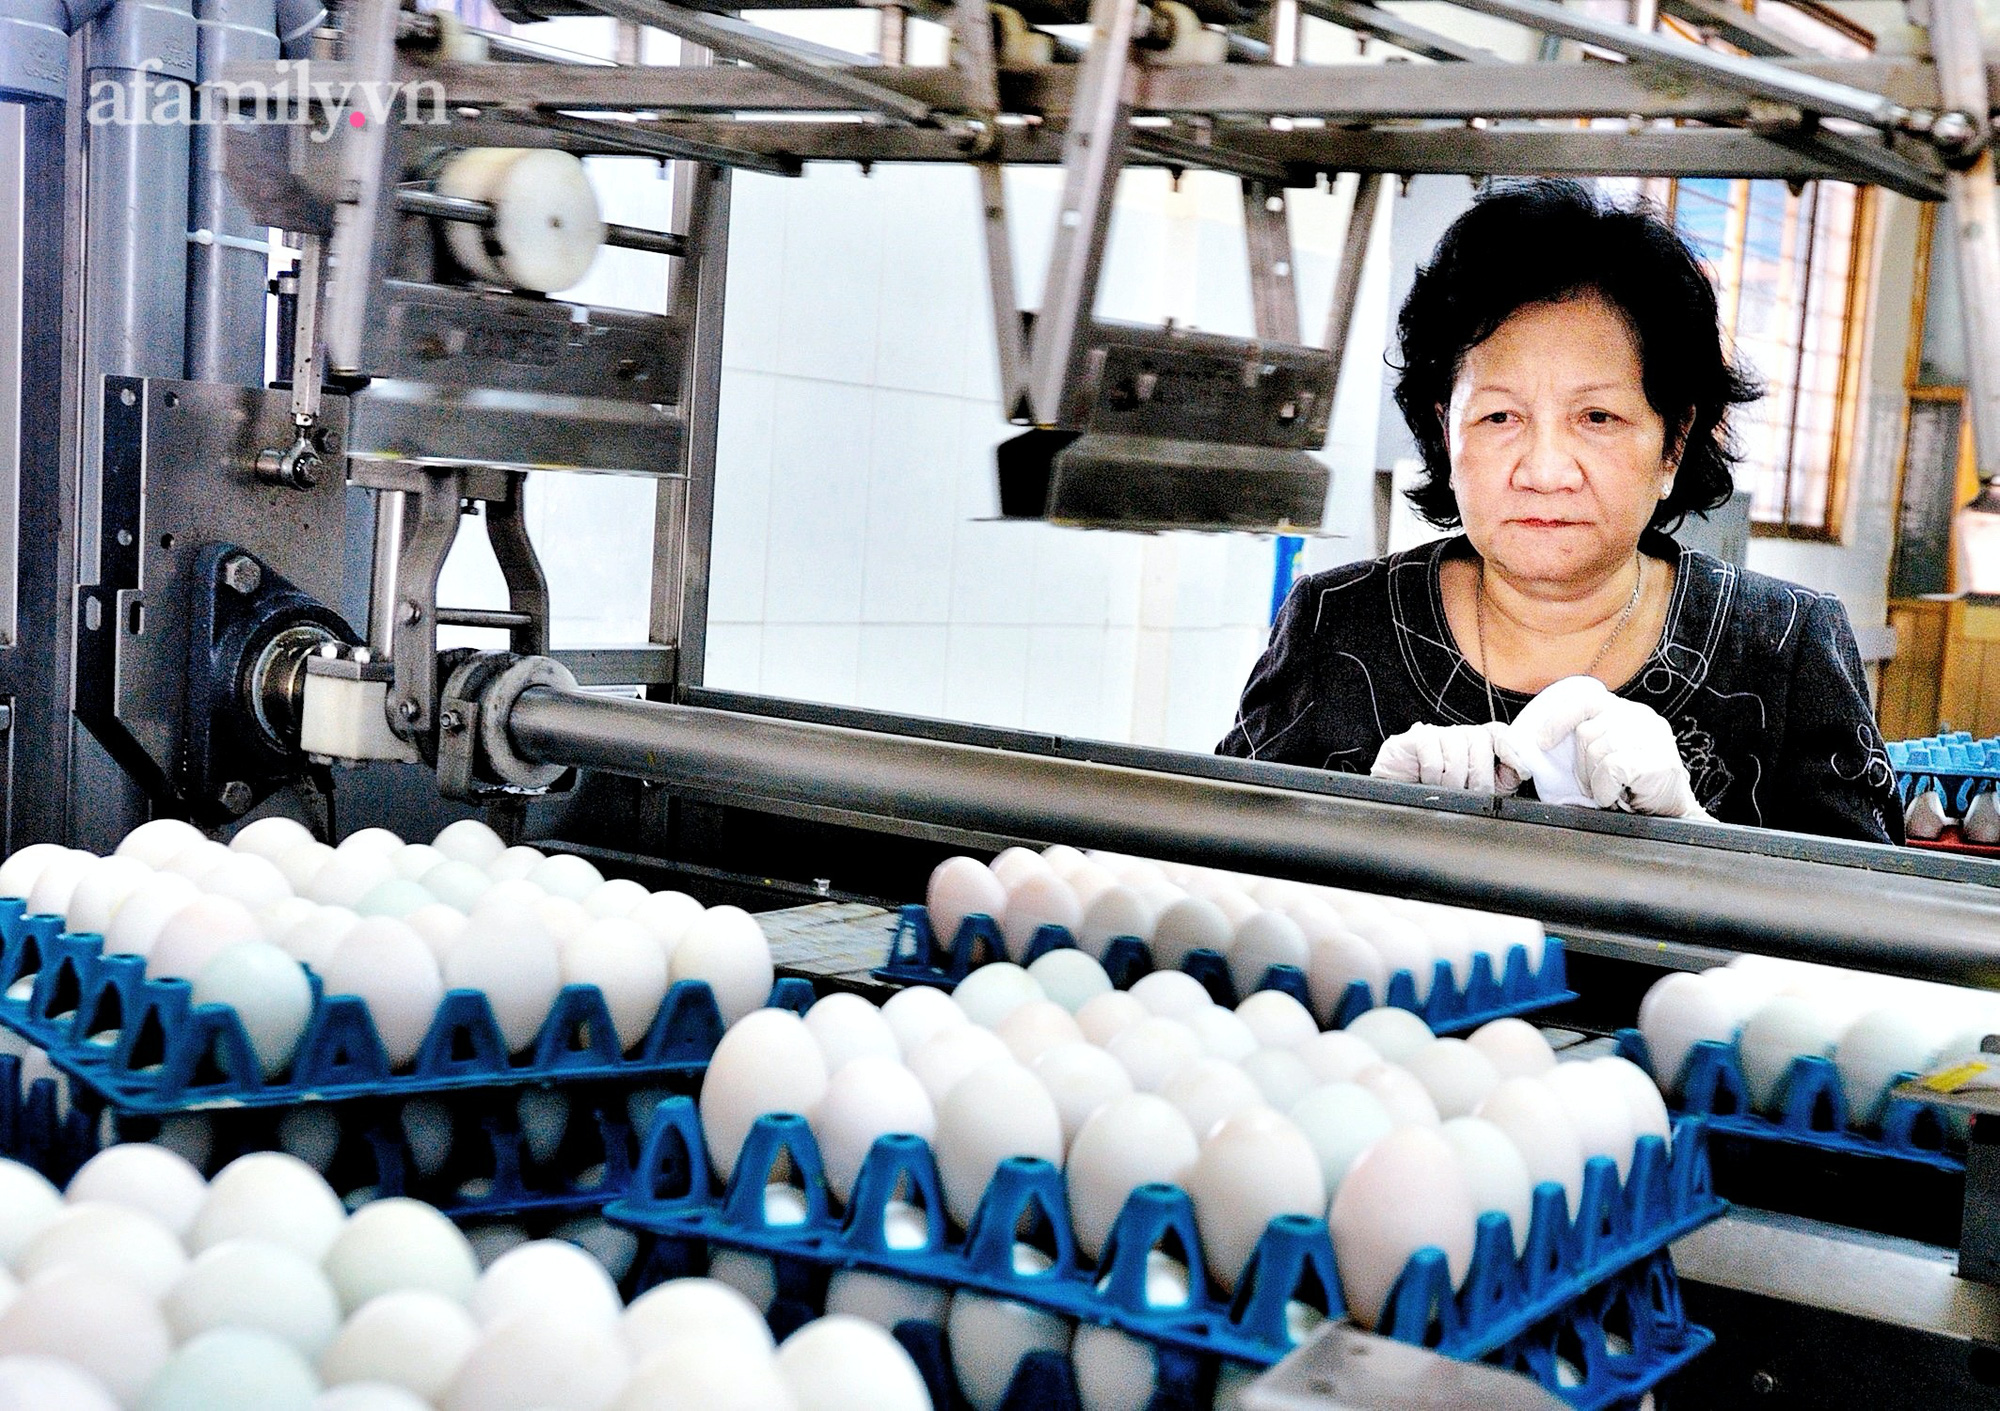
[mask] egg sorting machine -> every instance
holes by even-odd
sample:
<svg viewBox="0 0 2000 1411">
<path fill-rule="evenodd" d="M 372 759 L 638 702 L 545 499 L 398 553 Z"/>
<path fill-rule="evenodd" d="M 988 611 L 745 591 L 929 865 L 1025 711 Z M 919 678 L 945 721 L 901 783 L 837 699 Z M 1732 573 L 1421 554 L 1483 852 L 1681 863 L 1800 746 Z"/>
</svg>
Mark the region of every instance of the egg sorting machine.
<svg viewBox="0 0 2000 1411">
<path fill-rule="evenodd" d="M 485 55 L 450 16 L 379 0 L 232 5 L 174 0 L 0 0 L 1 336 L 20 372 L 0 393 L 0 474 L 14 506 L 0 590 L 7 841 L 113 839 L 150 808 L 222 824 L 284 789 L 333 790 L 326 761 L 379 761 L 338 785 L 345 814 L 407 827 L 453 802 L 567 841 L 758 875 L 838 872 L 853 890 L 904 897 L 938 846 L 1020 839 L 1091 844 L 1536 914 L 1603 958 L 1613 991 L 1639 966 L 1698 965 L 1721 949 L 1763 950 L 1978 984 L 2000 980 L 1990 865 L 1777 835 L 1720 835 L 1668 821 L 1574 817 L 1515 799 L 1486 804 L 1307 771 L 745 698 L 700 688 L 731 170 L 797 174 L 808 161 L 973 163 L 981 176 L 1004 405 L 1025 431 L 1000 453 L 1004 510 L 1079 524 L 1314 525 L 1326 480 L 1306 453 L 1324 441 L 1366 242 L 1351 238 L 1320 342 L 1301 341 L 1284 193 L 1332 172 L 1360 172 L 1358 233 L 1387 176 L 1420 172 L 1720 175 L 1867 181 L 1950 206 L 1962 280 L 1980 466 L 2000 472 L 2000 258 L 1987 69 L 1973 0 L 1913 6 L 1938 58 L 1826 63 L 1711 0 L 1661 0 L 1753 58 L 1683 44 L 1538 0 L 1454 0 L 1625 62 L 1508 63 L 1358 0 L 1069 0 L 880 6 L 885 63 L 865 63 L 667 0 L 508 0 L 513 19 L 591 12 L 682 37 L 680 66 L 587 66 L 496 37 Z M 1683 1273 L 1723 1311 L 1702 1404 L 1889 1405 L 1984 1405 L 2000 1350 L 2000 1297 L 1932 1251 L 1817 1226 L 1739 1220 L 1683 1255 Z M 1092 318 L 1117 171 L 1131 164 L 1219 170 L 1241 178 L 1257 338 L 1231 340 Z M 618 651 L 550 652 L 547 587 L 520 512 L 529 470 L 649 475 L 658 481 L 651 641 Z M 1032 316 L 1015 308 L 1001 170 L 1014 163 L 1061 164 L 1065 182 L 1047 284 Z M 675 163 L 675 218 L 666 232 L 594 224 L 573 155 L 640 154 Z M 661 316 L 588 308 L 545 297 L 600 241 L 659 254 L 670 297 Z M 442 562 L 475 508 L 509 586 L 504 612 L 439 605 Z M 1325 67 L 1293 63 L 1301 11 L 1439 63 Z M 1964 1228 L 1972 1269 L 2000 1223 L 2000 1147 L 1974 1141 Z M 286 232 L 298 263 L 276 282 L 278 387 L 263 387 L 267 226 Z M 145 112 L 201 96 L 237 122 L 86 121 L 102 96 Z M 896 63 L 908 14 L 951 27 L 947 68 Z M 439 652 L 440 626 L 504 629 L 507 652 Z M 1415 1405 L 1420 1369 L 1345 1404 Z M 541 165 L 510 186 L 502 150 L 527 148 Z M 1088 23 L 1087 46 L 1049 31 Z"/>
</svg>

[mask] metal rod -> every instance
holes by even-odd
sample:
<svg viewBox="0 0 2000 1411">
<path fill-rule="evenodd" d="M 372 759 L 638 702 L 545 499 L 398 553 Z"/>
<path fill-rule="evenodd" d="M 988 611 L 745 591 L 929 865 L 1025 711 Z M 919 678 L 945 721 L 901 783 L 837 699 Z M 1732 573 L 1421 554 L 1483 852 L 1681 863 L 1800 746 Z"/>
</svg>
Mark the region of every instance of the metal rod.
<svg viewBox="0 0 2000 1411">
<path fill-rule="evenodd" d="M 497 218 L 494 208 L 489 202 L 449 196 L 421 190 L 399 190 L 397 197 L 398 209 L 405 213 L 482 227 L 491 227 Z M 686 254 L 686 240 L 680 235 L 611 223 L 605 223 L 605 244 L 614 246 L 677 256 Z"/>
<path fill-rule="evenodd" d="M 609 770 L 756 807 L 825 810 L 901 824 L 1100 847 L 1307 880 L 1390 889 L 1404 894 L 1530 915 L 1557 929 L 1568 924 L 2000 987 L 2000 911 L 1985 888 L 1864 868 L 1357 798 L 691 707 L 539 688 L 522 694 L 505 725 L 514 749 L 530 761 Z"/>
<path fill-rule="evenodd" d="M 1394 14 L 1358 0 L 1298 0 L 1302 13 L 1349 30 L 1380 39 L 1405 51 L 1441 62 L 1465 62 L 1495 64 L 1501 62 L 1491 52 L 1413 24 Z"/>
<path fill-rule="evenodd" d="M 537 620 L 528 613 L 513 611 L 439 607 L 435 615 L 438 625 L 474 628 L 510 630 L 533 625 Z"/>
<path fill-rule="evenodd" d="M 368 629 L 369 645 L 378 657 L 388 657 L 393 651 L 399 568 L 403 545 L 406 493 L 394 490 L 379 490 L 374 493 L 376 515 L 373 540 Z"/>
</svg>

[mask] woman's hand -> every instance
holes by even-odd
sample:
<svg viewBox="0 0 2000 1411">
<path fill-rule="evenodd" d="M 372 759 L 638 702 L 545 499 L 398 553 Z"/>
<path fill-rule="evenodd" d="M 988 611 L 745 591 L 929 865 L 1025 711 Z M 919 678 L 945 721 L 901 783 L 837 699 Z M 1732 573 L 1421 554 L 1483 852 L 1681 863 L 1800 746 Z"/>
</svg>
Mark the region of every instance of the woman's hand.
<svg viewBox="0 0 2000 1411">
<path fill-rule="evenodd" d="M 1532 701 L 1510 727 L 1522 744 L 1546 754 L 1572 733 L 1575 737 L 1575 774 L 1578 785 L 1597 806 L 1656 816 L 1707 820 L 1709 816 L 1693 795 L 1691 782 L 1668 721 L 1648 706 L 1616 696 L 1595 677 L 1578 675 L 1554 683 Z"/>
<path fill-rule="evenodd" d="M 1524 759 L 1517 752 L 1504 724 L 1439 726 L 1421 723 L 1384 741 L 1370 769 L 1371 777 L 1487 793 L 1512 794 L 1528 774 Z"/>
</svg>

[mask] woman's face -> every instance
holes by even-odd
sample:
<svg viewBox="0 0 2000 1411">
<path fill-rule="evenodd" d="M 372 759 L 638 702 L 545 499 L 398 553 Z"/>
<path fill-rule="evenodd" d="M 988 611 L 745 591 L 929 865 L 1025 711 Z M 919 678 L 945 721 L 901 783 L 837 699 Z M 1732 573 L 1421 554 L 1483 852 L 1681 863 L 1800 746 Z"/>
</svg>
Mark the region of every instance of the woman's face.
<svg viewBox="0 0 2000 1411">
<path fill-rule="evenodd" d="M 1639 348 L 1623 316 L 1596 294 L 1556 303 L 1526 305 L 1465 355 L 1445 413 L 1452 486 L 1467 535 L 1481 556 L 1514 579 L 1552 584 L 1588 583 L 1626 562 L 1670 483 L 1666 425 L 1644 396 Z"/>
</svg>

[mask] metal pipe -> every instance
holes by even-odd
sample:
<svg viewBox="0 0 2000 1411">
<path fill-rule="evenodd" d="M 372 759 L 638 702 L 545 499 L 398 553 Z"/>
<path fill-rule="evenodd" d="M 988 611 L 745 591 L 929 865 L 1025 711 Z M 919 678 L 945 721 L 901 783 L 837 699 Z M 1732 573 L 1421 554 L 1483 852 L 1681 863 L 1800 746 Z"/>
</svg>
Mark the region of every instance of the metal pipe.
<svg viewBox="0 0 2000 1411">
<path fill-rule="evenodd" d="M 1554 928 L 1566 923 L 2000 988 L 2000 908 L 1986 888 L 1846 866 L 1326 794 L 691 707 L 535 687 L 519 696 L 505 725 L 513 748 L 528 761 L 603 769 L 777 810 L 812 808 L 916 825 L 1108 848 L 1314 881 L 1361 885 L 1534 916 Z"/>
<path fill-rule="evenodd" d="M 435 619 L 439 626 L 510 630 L 533 625 L 536 619 L 529 614 L 514 611 L 440 607 L 435 611 Z"/>
<path fill-rule="evenodd" d="M 254 387 L 263 384 L 265 367 L 264 333 L 268 254 L 262 243 L 268 232 L 249 215 L 223 177 L 223 125 L 205 120 L 196 124 L 191 135 L 186 351 L 187 378 Z M 225 66 L 236 61 L 272 60 L 280 57 L 274 0 L 196 0 L 198 85 L 220 78 Z"/>
<path fill-rule="evenodd" d="M 378 657 L 389 657 L 393 651 L 399 568 L 403 548 L 406 493 L 398 490 L 377 490 L 374 497 L 376 514 L 373 541 L 368 626 L 369 644 Z"/>
<path fill-rule="evenodd" d="M 482 227 L 495 225 L 496 213 L 491 203 L 419 190 L 398 190 L 397 207 L 405 213 Z M 614 246 L 676 256 L 686 254 L 686 239 L 676 234 L 610 223 L 605 224 L 605 244 Z"/>
</svg>

